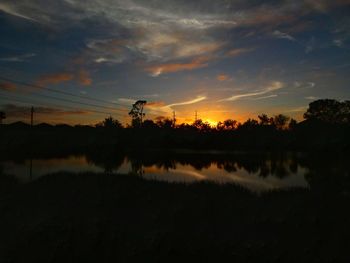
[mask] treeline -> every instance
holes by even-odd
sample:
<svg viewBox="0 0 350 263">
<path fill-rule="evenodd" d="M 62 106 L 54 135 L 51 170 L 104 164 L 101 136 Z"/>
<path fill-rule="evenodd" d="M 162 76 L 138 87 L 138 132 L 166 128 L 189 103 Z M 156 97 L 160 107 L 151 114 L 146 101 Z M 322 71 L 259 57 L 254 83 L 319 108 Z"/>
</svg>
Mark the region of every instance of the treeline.
<svg viewBox="0 0 350 263">
<path fill-rule="evenodd" d="M 110 148 L 142 150 L 155 148 L 164 149 L 176 149 L 183 148 L 191 149 L 244 150 L 350 150 L 350 101 L 341 102 L 334 100 L 326 99 L 312 102 L 304 114 L 304 121 L 298 122 L 284 115 L 269 116 L 261 113 L 256 119 L 249 119 L 242 124 L 233 119 L 229 119 L 218 123 L 216 127 L 212 127 L 208 123 L 198 120 L 191 124 L 183 124 L 175 125 L 173 120 L 165 118 L 159 118 L 155 121 L 146 119 L 142 107 L 139 111 L 133 104 L 132 117 L 132 125 L 123 127 L 119 121 L 110 117 L 95 126 L 77 126 L 40 124 L 31 128 L 23 123 L 16 123 L 8 125 L 4 125 L 0 131 L 1 140 L 0 149 L 6 152 L 17 149 L 26 149 L 28 145 L 32 145 L 31 150 L 35 149 L 40 152 L 47 153 L 53 151 L 72 151 Z"/>
<path fill-rule="evenodd" d="M 216 126 L 214 127 L 209 123 L 199 119 L 190 124 L 183 123 L 178 125 L 175 124 L 176 120 L 167 118 L 158 117 L 156 121 L 147 119 L 144 121 L 141 120 L 146 116 L 143 112 L 143 108 L 146 103 L 145 101 L 138 101 L 133 106 L 133 108 L 129 114 L 132 118 L 132 128 L 164 128 L 169 129 L 173 128 L 178 129 L 189 129 L 207 132 L 208 131 L 221 131 L 245 129 L 249 129 L 261 126 L 265 127 L 268 126 L 277 130 L 291 130 L 297 127 L 298 122 L 294 119 L 282 114 L 279 114 L 271 117 L 265 114 L 258 115 L 256 119 L 248 119 L 243 124 L 233 119 L 229 119 L 218 122 Z M 329 99 L 324 99 L 322 100 L 317 100 L 309 104 L 309 107 L 303 116 L 306 121 L 313 122 L 321 122 L 326 125 L 343 124 L 350 124 L 350 101 L 338 102 L 340 101 Z M 117 120 L 110 118 L 97 125 L 100 127 L 110 127 L 121 128 L 122 126 Z"/>
<path fill-rule="evenodd" d="M 88 125 L 77 125 L 73 126 L 66 124 L 51 125 L 46 123 L 41 123 L 34 126 L 38 128 L 48 128 L 52 127 L 63 128 L 90 128 L 121 129 L 125 128 L 164 129 L 172 129 L 193 130 L 206 132 L 213 131 L 228 131 L 244 129 L 251 129 L 259 127 L 268 127 L 278 130 L 294 130 L 299 124 L 310 123 L 317 123 L 327 125 L 350 125 L 350 101 L 341 102 L 333 99 L 323 99 L 317 100 L 309 104 L 309 107 L 303 116 L 305 120 L 299 123 L 294 119 L 282 114 L 271 116 L 264 114 L 258 115 L 256 119 L 250 118 L 242 123 L 234 119 L 227 119 L 223 121 L 219 121 L 216 126 L 212 126 L 211 124 L 200 119 L 196 120 L 191 124 L 186 123 L 176 124 L 176 120 L 160 116 L 153 120 L 149 119 L 145 119 L 146 115 L 143 109 L 147 102 L 145 101 L 138 101 L 134 104 L 129 114 L 132 119 L 130 125 L 123 126 L 119 120 L 115 119 L 111 116 L 98 123 L 94 126 Z M 29 128 L 28 124 L 21 122 L 16 122 L 5 126 L 19 128 Z"/>
</svg>

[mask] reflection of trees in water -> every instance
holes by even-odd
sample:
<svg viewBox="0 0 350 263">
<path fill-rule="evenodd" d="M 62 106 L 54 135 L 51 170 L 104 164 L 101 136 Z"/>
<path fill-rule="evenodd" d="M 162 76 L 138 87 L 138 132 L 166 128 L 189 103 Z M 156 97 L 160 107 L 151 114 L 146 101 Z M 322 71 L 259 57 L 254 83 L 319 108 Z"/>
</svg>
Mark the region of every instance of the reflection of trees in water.
<svg viewBox="0 0 350 263">
<path fill-rule="evenodd" d="M 144 174 L 144 168 L 151 167 L 167 171 L 176 169 L 178 165 L 185 166 L 190 166 L 199 171 L 215 166 L 219 169 L 224 170 L 229 173 L 234 173 L 240 170 L 244 170 L 251 174 L 256 174 L 262 177 L 272 176 L 283 178 L 298 173 L 299 166 L 304 168 L 308 171 L 306 178 L 311 186 L 328 187 L 333 184 L 333 189 L 348 187 L 350 190 L 350 179 L 345 176 L 350 174 L 349 157 L 340 155 L 333 156 L 327 155 L 308 155 L 300 156 L 297 154 L 217 154 L 190 154 L 162 152 L 138 152 L 127 155 L 127 157 L 130 162 L 132 172 L 140 175 Z M 122 165 L 126 155 L 119 153 L 102 153 L 97 151 L 86 155 L 87 161 L 93 163 L 97 166 L 101 167 L 108 173 L 115 171 Z"/>
<path fill-rule="evenodd" d="M 228 161 L 225 161 L 221 162 L 217 162 L 217 168 L 221 170 L 223 169 L 228 172 L 231 173 L 231 172 L 235 172 L 237 171 L 236 162 Z"/>
<path fill-rule="evenodd" d="M 233 157 L 229 160 L 221 160 L 217 161 L 217 169 L 223 169 L 229 173 L 236 172 L 243 169 L 244 170 L 251 174 L 257 174 L 262 177 L 266 177 L 270 175 L 275 176 L 281 178 L 297 173 L 298 169 L 298 164 L 296 159 L 292 156 L 286 156 L 282 155 L 278 156 L 264 155 L 249 155 L 238 155 Z"/>
<path fill-rule="evenodd" d="M 143 175 L 144 174 L 143 165 L 142 161 L 135 159 L 129 159 L 129 160 L 131 164 L 131 171 L 136 174 L 141 175 Z"/>
<path fill-rule="evenodd" d="M 131 161 L 132 171 L 139 174 L 143 174 L 142 167 L 154 167 L 168 171 L 170 169 L 176 169 L 176 165 L 190 166 L 199 171 L 215 166 L 219 169 L 232 173 L 236 172 L 239 170 L 244 170 L 251 174 L 257 174 L 262 177 L 266 177 L 270 175 L 283 178 L 289 175 L 297 173 L 298 169 L 298 163 L 296 156 L 280 154 L 279 155 L 263 154 L 238 154 L 234 155 L 207 154 L 183 154 L 154 152 L 156 153 L 134 153 L 127 157 Z"/>
<path fill-rule="evenodd" d="M 123 163 L 125 158 L 125 155 L 119 152 L 111 152 L 107 153 L 102 151 L 96 151 L 85 154 L 88 163 L 92 163 L 95 165 L 104 169 L 105 173 L 114 173 L 112 172 L 118 170 Z"/>
</svg>

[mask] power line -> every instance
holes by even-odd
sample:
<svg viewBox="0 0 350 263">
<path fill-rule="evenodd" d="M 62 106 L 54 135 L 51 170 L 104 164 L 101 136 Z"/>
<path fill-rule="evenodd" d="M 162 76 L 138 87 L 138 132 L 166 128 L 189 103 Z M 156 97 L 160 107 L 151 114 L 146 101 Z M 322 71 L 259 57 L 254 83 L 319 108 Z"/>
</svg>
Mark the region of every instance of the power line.
<svg viewBox="0 0 350 263">
<path fill-rule="evenodd" d="M 78 101 L 59 97 L 42 94 L 34 93 L 29 94 L 35 96 L 66 102 L 76 104 L 98 108 L 106 109 L 109 110 L 113 110 L 110 112 L 100 111 L 87 109 L 83 109 L 86 111 L 103 114 L 107 114 L 111 115 L 111 113 L 118 115 L 122 115 L 113 111 L 119 111 L 125 113 L 129 112 L 126 109 L 114 108 L 108 106 L 104 106 L 96 104 L 85 102 Z M 125 105 L 117 103 L 110 102 L 103 100 L 86 96 L 83 96 L 67 92 L 49 88 L 41 86 L 30 84 L 26 82 L 14 80 L 13 79 L 0 76 L 0 80 L 11 82 L 15 84 L 31 87 L 57 93 L 62 95 L 71 96 L 79 98 L 84 99 L 118 105 L 125 107 Z M 65 105 L 63 105 L 58 107 L 62 107 L 78 110 L 80 109 L 70 107 Z M 198 114 L 196 109 L 195 114 L 195 120 L 199 119 L 198 118 Z M 152 116 L 157 116 L 157 114 L 151 113 L 146 114 Z M 4 90 L 8 93 L 9 91 Z M 27 103 L 32 103 L 30 102 L 24 102 Z M 173 117 L 174 120 L 174 116 Z"/>
<path fill-rule="evenodd" d="M 90 106 L 99 108 L 111 110 L 116 111 L 126 112 L 126 110 L 104 106 L 90 103 L 85 102 L 81 102 L 73 100 L 47 95 L 35 93 L 31 93 L 30 95 L 38 96 L 40 97 L 57 100 L 66 102 L 71 103 L 78 104 L 86 106 Z"/>
<path fill-rule="evenodd" d="M 100 108 L 111 110 L 115 110 L 125 112 L 125 110 L 100 105 L 98 105 L 90 103 L 80 102 L 68 99 L 61 98 L 48 95 L 40 94 L 36 94 L 38 93 L 32 95 L 34 95 L 41 96 L 39 97 L 47 98 L 51 99 L 58 100 L 70 103 L 78 104 L 86 106 L 90 106 Z"/>
<path fill-rule="evenodd" d="M 87 96 L 83 96 L 79 95 L 64 91 L 62 91 L 50 88 L 32 84 L 25 82 L 16 80 L 9 78 L 5 78 L 7 77 L 0 76 L 0 80 L 1 80 L 24 86 L 26 86 L 38 89 L 45 90 L 56 93 L 61 94 L 68 96 L 71 96 L 83 99 L 95 101 L 123 107 L 127 107 L 126 105 L 118 103 L 108 101 L 96 98 L 94 98 Z"/>
<path fill-rule="evenodd" d="M 85 99 L 93 101 L 100 102 L 117 105 L 123 107 L 127 107 L 126 105 L 112 102 L 96 98 L 94 98 L 87 96 L 83 96 L 64 91 L 62 91 L 54 89 L 36 85 L 21 81 L 19 81 L 9 78 L 1 76 L 0 75 L 0 80 L 1 80 L 14 83 L 20 85 L 27 86 L 43 90 L 45 90 L 59 94 L 76 97 L 78 98 Z M 114 110 L 124 112 L 128 112 L 129 110 L 125 108 L 126 109 L 112 108 L 113 107 L 99 105 L 85 102 L 81 102 L 68 99 L 41 94 L 36 93 L 32 93 L 32 95 L 36 95 L 42 97 L 52 99 L 64 101 L 69 103 L 80 104 L 85 106 L 89 106 L 101 108 L 110 110 Z M 196 119 L 197 121 L 198 117 L 197 111 L 195 113 L 195 121 Z M 146 114 L 148 115 L 152 115 L 156 116 L 156 114 L 148 113 Z M 180 115 L 183 116 L 183 114 Z"/>
<path fill-rule="evenodd" d="M 68 109 L 84 111 L 89 112 L 106 115 L 111 115 L 111 113 L 110 112 L 106 112 L 95 110 L 79 108 L 77 108 L 69 106 L 64 106 L 60 105 L 60 106 L 54 104 L 46 105 L 45 105 L 41 103 L 25 101 L 21 99 L 8 97 L 1 94 L 0 93 L 0 98 L 7 100 L 11 102 L 13 101 L 24 104 L 31 105 L 35 104 L 34 105 L 42 107 L 55 107 L 60 110 L 64 110 L 60 107 L 68 108 Z M 114 113 L 114 115 L 125 116 L 119 113 Z"/>
</svg>

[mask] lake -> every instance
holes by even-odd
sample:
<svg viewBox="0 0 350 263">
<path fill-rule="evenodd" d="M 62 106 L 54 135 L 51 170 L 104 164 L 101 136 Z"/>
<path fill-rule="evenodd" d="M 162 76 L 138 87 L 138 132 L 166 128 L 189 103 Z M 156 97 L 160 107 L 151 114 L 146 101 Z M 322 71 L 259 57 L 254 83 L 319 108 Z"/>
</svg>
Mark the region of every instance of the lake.
<svg viewBox="0 0 350 263">
<path fill-rule="evenodd" d="M 151 153 L 114 154 L 91 154 L 73 155 L 57 158 L 36 158 L 20 160 L 4 160 L 0 162 L 3 173 L 15 176 L 21 182 L 25 183 L 39 178 L 48 174 L 63 172 L 83 173 L 87 172 L 100 173 L 104 172 L 114 176 L 118 174 L 130 174 L 130 176 L 141 176 L 146 179 L 151 180 L 165 181 L 171 183 L 191 183 L 201 181 L 207 181 L 219 184 L 235 184 L 257 193 L 278 189 L 295 188 L 308 188 L 309 184 L 305 177 L 311 171 L 308 167 L 298 161 L 302 155 L 288 153 L 275 155 L 271 154 L 243 153 L 228 154 L 213 152 L 198 153 L 194 152 L 149 152 Z"/>
</svg>

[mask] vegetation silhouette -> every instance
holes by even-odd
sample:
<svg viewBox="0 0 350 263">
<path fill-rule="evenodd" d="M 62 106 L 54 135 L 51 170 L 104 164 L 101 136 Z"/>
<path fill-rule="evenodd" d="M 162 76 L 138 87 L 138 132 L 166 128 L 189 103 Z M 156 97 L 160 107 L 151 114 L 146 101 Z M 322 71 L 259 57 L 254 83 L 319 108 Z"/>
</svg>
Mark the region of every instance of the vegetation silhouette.
<svg viewBox="0 0 350 263">
<path fill-rule="evenodd" d="M 146 105 L 147 101 L 141 100 L 137 100 L 132 106 L 132 108 L 129 114 L 132 118 L 132 121 L 131 126 L 135 128 L 139 128 L 142 126 L 143 122 L 143 118 L 145 115 L 144 111 L 143 113 L 144 107 Z"/>
<path fill-rule="evenodd" d="M 326 99 L 322 100 L 318 100 L 310 103 L 308 110 L 304 115 L 305 120 L 312 120 L 321 121 L 328 124 L 350 124 L 350 101 L 339 102 L 339 101 L 331 99 Z"/>
<path fill-rule="evenodd" d="M 99 122 L 96 126 L 97 128 L 114 129 L 120 129 L 122 128 L 122 124 L 117 120 L 113 119 L 112 115 L 100 123 Z"/>
<path fill-rule="evenodd" d="M 76 153 L 97 150 L 120 149 L 120 151 L 143 149 L 163 149 L 224 150 L 228 151 L 243 150 L 280 151 L 292 150 L 307 151 L 332 150 L 348 151 L 350 147 L 350 112 L 349 101 L 341 102 L 326 99 L 312 102 L 304 115 L 305 120 L 298 123 L 293 119 L 281 114 L 270 116 L 263 114 L 259 115 L 257 119 L 249 119 L 243 123 L 230 119 L 218 123 L 217 127 L 213 127 L 199 119 L 192 124 L 182 124 L 174 125 L 173 120 L 161 117 L 155 121 L 142 119 L 146 114 L 142 111 L 147 101 L 139 101 L 134 104 L 131 113 L 133 124 L 129 127 L 123 127 L 117 119 L 109 117 L 95 127 L 78 125 L 77 126 L 40 124 L 31 128 L 27 123 L 19 122 L 4 125 L 0 131 L 1 138 L 0 145 L 0 155 L 9 155 L 28 154 L 30 148 L 34 154 L 55 154 Z"/>
</svg>

